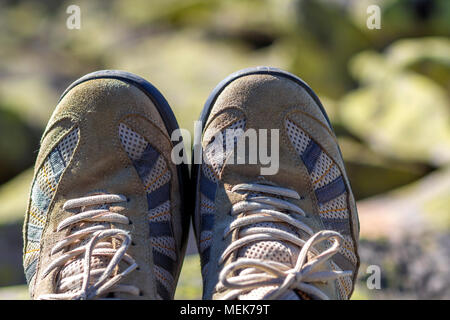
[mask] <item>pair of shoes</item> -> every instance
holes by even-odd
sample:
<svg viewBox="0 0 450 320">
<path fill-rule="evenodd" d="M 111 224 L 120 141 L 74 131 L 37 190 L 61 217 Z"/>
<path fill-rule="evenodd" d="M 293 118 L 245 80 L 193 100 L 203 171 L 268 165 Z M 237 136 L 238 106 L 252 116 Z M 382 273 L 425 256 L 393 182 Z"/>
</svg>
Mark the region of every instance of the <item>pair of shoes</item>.
<svg viewBox="0 0 450 320">
<path fill-rule="evenodd" d="M 205 299 L 348 299 L 352 293 L 359 264 L 357 249 L 359 229 L 356 207 L 335 135 L 319 99 L 301 79 L 278 69 L 259 67 L 237 72 L 220 83 L 209 97 L 201 115 L 203 132 L 200 149 L 202 162 L 193 164 L 190 179 L 186 162 L 175 163 L 171 155 L 176 142 L 170 139 L 179 126 L 167 102 L 158 90 L 144 79 L 124 71 L 100 71 L 85 76 L 73 83 L 63 94 L 44 132 L 37 160 L 24 227 L 24 268 L 31 296 L 35 299 L 82 299 L 105 298 L 136 299 L 173 299 L 183 260 L 191 216 L 200 253 Z M 241 141 L 246 141 L 251 130 L 270 133 L 269 145 L 277 148 L 270 156 L 277 159 L 275 171 L 263 175 L 267 163 L 233 161 Z M 251 156 L 248 148 L 244 147 L 245 161 Z"/>
</svg>

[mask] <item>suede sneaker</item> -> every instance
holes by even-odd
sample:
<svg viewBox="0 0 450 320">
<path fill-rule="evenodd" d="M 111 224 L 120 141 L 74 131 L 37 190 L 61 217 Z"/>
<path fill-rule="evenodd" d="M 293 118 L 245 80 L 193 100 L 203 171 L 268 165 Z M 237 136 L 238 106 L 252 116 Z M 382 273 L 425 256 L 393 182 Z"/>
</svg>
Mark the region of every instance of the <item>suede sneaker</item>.
<svg viewBox="0 0 450 320">
<path fill-rule="evenodd" d="M 189 217 L 183 212 L 187 171 L 186 165 L 174 165 L 171 160 L 171 134 L 178 126 L 170 107 L 158 90 L 142 78 L 122 71 L 98 71 L 90 74 L 74 82 L 63 94 L 44 132 L 37 160 L 24 227 L 24 268 L 31 296 L 35 299 L 84 299 L 103 298 L 126 299 L 169 299 L 173 298 L 185 251 Z"/>
<path fill-rule="evenodd" d="M 337 140 L 325 111 L 316 95 L 301 79 L 284 71 L 266 67 L 258 67 L 240 71 L 223 80 L 214 90 L 208 99 L 201 115 L 202 129 L 201 147 L 194 145 L 194 155 L 199 149 L 204 161 L 194 165 L 193 172 L 196 194 L 194 224 L 200 255 L 205 299 L 348 299 L 352 294 L 359 265 L 357 249 L 359 226 L 356 207 Z"/>
</svg>

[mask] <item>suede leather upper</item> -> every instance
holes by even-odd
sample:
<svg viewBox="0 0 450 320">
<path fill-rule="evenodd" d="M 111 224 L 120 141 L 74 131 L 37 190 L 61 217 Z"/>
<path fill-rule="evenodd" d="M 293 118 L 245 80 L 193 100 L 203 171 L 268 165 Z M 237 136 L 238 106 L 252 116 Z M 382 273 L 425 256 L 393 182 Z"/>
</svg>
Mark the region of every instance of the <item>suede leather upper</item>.
<svg viewBox="0 0 450 320">
<path fill-rule="evenodd" d="M 245 129 L 279 129 L 280 134 L 279 151 L 280 163 L 279 170 L 275 175 L 261 176 L 260 172 L 261 164 L 229 164 L 235 155 L 230 154 L 219 172 L 215 200 L 214 222 L 208 269 L 204 276 L 204 298 L 210 299 L 222 297 L 215 290 L 219 274 L 223 267 L 237 258 L 234 254 L 222 265 L 218 264 L 220 256 L 236 237 L 238 233 L 234 232 L 232 237 L 221 238 L 225 229 L 236 218 L 229 215 L 232 205 L 246 198 L 231 191 L 232 187 L 239 183 L 267 182 L 279 186 L 294 189 L 304 198 L 300 200 L 291 200 L 294 204 L 302 208 L 309 215 L 303 219 L 315 232 L 326 229 L 319 215 L 319 204 L 307 168 L 293 146 L 286 130 L 286 119 L 292 121 L 318 143 L 322 149 L 336 164 L 343 177 L 348 193 L 347 202 L 350 214 L 349 222 L 351 235 L 356 246 L 359 235 L 359 227 L 355 201 L 353 197 L 335 135 L 317 104 L 305 89 L 290 79 L 277 75 L 263 75 L 253 74 L 240 77 L 228 84 L 215 100 L 206 123 L 202 144 L 205 150 L 215 132 L 223 130 L 231 123 L 241 118 L 246 119 Z M 332 298 L 342 298 L 333 280 L 326 284 L 316 285 Z M 197 201 L 196 219 L 201 230 L 200 205 Z M 359 261 L 352 268 L 354 281 L 358 269 Z"/>
<path fill-rule="evenodd" d="M 42 138 L 40 151 L 35 166 L 35 173 L 39 170 L 44 160 L 65 134 L 73 128 L 79 128 L 79 140 L 71 160 L 64 171 L 58 185 L 48 211 L 47 223 L 44 228 L 40 245 L 40 252 L 35 275 L 30 286 L 32 298 L 47 293 L 54 293 L 57 270 L 52 271 L 46 278 L 42 276 L 43 270 L 53 259 L 57 259 L 61 252 L 50 257 L 50 251 L 55 244 L 67 235 L 67 229 L 56 233 L 56 228 L 61 221 L 73 213 L 61 209 L 63 205 L 68 199 L 81 197 L 95 191 L 126 195 L 129 201 L 110 208 L 128 217 L 132 222 L 130 226 L 115 225 L 131 233 L 131 237 L 135 245 L 130 247 L 127 252 L 136 260 L 139 268 L 126 277 L 125 283 L 141 288 L 141 299 L 157 299 L 157 293 L 153 265 L 152 247 L 149 242 L 150 233 L 148 221 L 148 206 L 144 186 L 132 163 L 123 148 L 119 139 L 119 124 L 123 123 L 142 136 L 165 158 L 171 173 L 172 181 L 170 190 L 172 227 L 176 242 L 177 254 L 175 284 L 179 274 L 185 246 L 182 241 L 179 188 L 176 168 L 169 159 L 172 145 L 167 131 L 155 105 L 143 91 L 128 83 L 114 79 L 98 79 L 84 82 L 71 89 L 59 103 L 52 116 Z M 27 214 L 24 229 L 25 244 L 27 240 L 27 223 L 30 215 Z M 125 294 L 116 294 L 120 298 L 130 298 Z M 173 296 L 174 291 L 169 293 Z"/>
</svg>

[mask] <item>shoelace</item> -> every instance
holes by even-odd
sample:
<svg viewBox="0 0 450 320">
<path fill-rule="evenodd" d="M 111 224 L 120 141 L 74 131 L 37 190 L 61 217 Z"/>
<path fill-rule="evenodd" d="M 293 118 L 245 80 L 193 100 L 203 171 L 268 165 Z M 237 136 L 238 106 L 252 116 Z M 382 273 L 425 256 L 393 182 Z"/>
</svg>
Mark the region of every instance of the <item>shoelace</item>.
<svg viewBox="0 0 450 320">
<path fill-rule="evenodd" d="M 230 214 L 235 215 L 244 214 L 235 219 L 224 232 L 224 238 L 236 229 L 262 222 L 283 222 L 305 232 L 310 238 L 305 241 L 288 232 L 270 227 L 252 227 L 245 230 L 239 230 L 239 238 L 232 242 L 221 255 L 219 263 L 223 264 L 230 255 L 243 246 L 259 241 L 287 241 L 301 248 L 297 261 L 293 268 L 276 261 L 245 258 L 240 258 L 224 267 L 219 276 L 219 283 L 216 289 L 220 292 L 231 288 L 231 290 L 221 298 L 225 300 L 235 299 L 253 289 L 265 286 L 276 286 L 275 290 L 268 295 L 266 299 L 277 299 L 289 290 L 297 289 L 315 298 L 327 300 L 330 298 L 323 292 L 311 283 L 322 283 L 351 275 L 353 271 L 316 271 L 338 251 L 343 239 L 339 233 L 331 230 L 323 230 L 314 234 L 313 230 L 304 223 L 294 218 L 293 215 L 306 216 L 305 212 L 299 207 L 288 201 L 275 197 L 280 196 L 284 198 L 300 199 L 299 194 L 291 189 L 254 183 L 235 185 L 231 192 L 248 191 L 258 195 L 254 196 L 250 195 L 246 199 L 233 205 Z M 332 246 L 320 253 L 313 247 L 317 244 L 327 240 L 333 240 Z M 314 254 L 307 263 L 308 253 Z"/>
<path fill-rule="evenodd" d="M 51 256 L 73 244 L 87 238 L 91 239 L 84 245 L 77 246 L 66 252 L 50 263 L 43 273 L 44 277 L 56 268 L 62 268 L 68 261 L 84 255 L 84 263 L 82 272 L 61 279 L 59 285 L 60 292 L 70 288 L 71 284 L 78 282 L 82 279 L 82 284 L 80 289 L 74 292 L 46 294 L 37 297 L 42 300 L 53 299 L 90 299 L 114 292 L 124 292 L 136 296 L 140 294 L 139 288 L 130 285 L 118 284 L 124 277 L 138 267 L 134 259 L 126 252 L 131 243 L 131 238 L 128 232 L 106 225 L 91 225 L 96 222 L 115 224 L 131 224 L 126 216 L 104 209 L 94 209 L 84 211 L 63 220 L 57 227 L 58 232 L 66 228 L 73 227 L 82 223 L 91 222 L 77 231 L 69 235 L 55 245 L 51 251 Z M 125 196 L 113 194 L 103 194 L 67 200 L 62 208 L 66 210 L 124 202 L 128 200 Z M 100 256 L 107 257 L 111 260 L 105 268 L 92 269 L 91 260 L 93 256 Z M 103 241 L 107 239 L 120 239 L 120 246 L 116 248 L 109 242 Z M 118 273 L 120 261 L 124 262 L 129 266 L 123 271 Z M 98 275 L 98 280 L 90 285 L 90 278 Z"/>
</svg>

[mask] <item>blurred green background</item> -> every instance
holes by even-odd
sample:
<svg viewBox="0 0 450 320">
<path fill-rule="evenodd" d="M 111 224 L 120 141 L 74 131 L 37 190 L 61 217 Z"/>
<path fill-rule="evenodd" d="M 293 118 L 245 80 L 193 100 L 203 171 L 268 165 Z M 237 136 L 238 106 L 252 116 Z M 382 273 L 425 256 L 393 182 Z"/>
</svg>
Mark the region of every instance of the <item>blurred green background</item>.
<svg viewBox="0 0 450 320">
<path fill-rule="evenodd" d="M 218 82 L 234 71 L 251 66 L 266 65 L 282 68 L 300 76 L 316 91 L 328 111 L 339 139 L 360 212 L 362 264 L 354 299 L 450 299 L 450 293 L 450 42 L 450 0 L 342 0 L 338 1 L 244 0 L 168 0 L 12 1 L 0 0 L 0 299 L 28 299 L 23 273 L 21 228 L 32 176 L 32 168 L 39 146 L 39 138 L 59 96 L 70 83 L 86 73 L 101 69 L 122 69 L 143 76 L 161 90 L 173 108 L 181 127 L 191 130 L 208 95 Z M 198 255 L 190 248 L 191 255 L 185 261 L 176 298 L 197 299 L 201 298 L 201 281 Z M 66 8 L 73 3 L 81 7 L 81 30 L 68 30 Z M 369 290 L 366 285 L 368 264 L 381 266 L 381 290 Z M 368 30 L 366 23 L 368 18 L 367 7 L 373 3 L 381 7 L 381 29 Z"/>
</svg>

